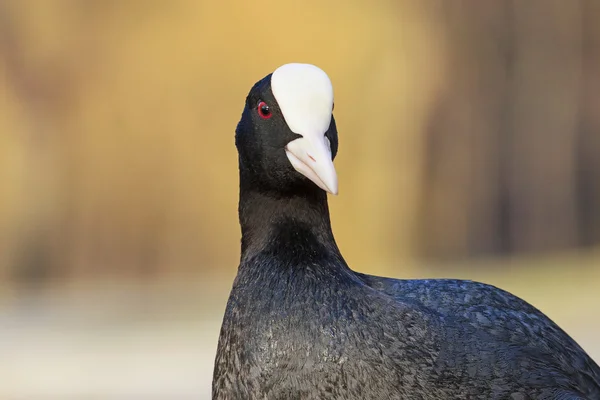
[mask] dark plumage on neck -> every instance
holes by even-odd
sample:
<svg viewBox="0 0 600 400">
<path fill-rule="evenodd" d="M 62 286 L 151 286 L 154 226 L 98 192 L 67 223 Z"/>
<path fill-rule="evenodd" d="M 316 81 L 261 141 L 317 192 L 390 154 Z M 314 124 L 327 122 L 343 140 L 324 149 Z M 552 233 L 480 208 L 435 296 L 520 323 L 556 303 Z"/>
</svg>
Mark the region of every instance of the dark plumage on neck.
<svg viewBox="0 0 600 400">
<path fill-rule="evenodd" d="M 242 233 L 242 246 L 241 257 L 242 263 L 259 253 L 278 249 L 281 254 L 289 255 L 301 249 L 303 254 L 313 254 L 325 251 L 333 253 L 341 258 L 332 233 L 326 192 L 310 182 L 302 180 L 294 186 L 276 190 L 254 183 L 248 171 L 240 167 L 240 188 L 239 217 Z"/>
</svg>

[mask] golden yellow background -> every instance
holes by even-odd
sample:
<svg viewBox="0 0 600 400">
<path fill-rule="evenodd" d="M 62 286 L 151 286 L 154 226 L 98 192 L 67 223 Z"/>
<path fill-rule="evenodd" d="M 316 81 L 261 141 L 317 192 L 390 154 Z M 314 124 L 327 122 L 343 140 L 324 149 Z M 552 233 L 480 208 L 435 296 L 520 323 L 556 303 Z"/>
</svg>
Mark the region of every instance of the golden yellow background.
<svg viewBox="0 0 600 400">
<path fill-rule="evenodd" d="M 458 277 L 494 283 L 527 299 L 564 327 L 595 359 L 599 359 L 600 305 L 600 203 L 600 128 L 600 8 L 591 0 L 567 2 L 555 0 L 481 2 L 476 0 L 259 2 L 255 1 L 10 1 L 0 2 L 0 360 L 0 399 L 208 399 L 218 328 L 239 256 L 237 156 L 232 136 L 251 84 L 286 62 L 309 62 L 323 68 L 333 81 L 341 150 L 335 162 L 340 182 L 340 196 L 330 198 L 334 234 L 349 264 L 359 271 L 398 277 Z M 587 198 L 593 201 L 585 207 L 577 204 L 578 160 L 585 157 Z M 506 190 L 515 213 L 505 218 L 500 202 Z"/>
</svg>

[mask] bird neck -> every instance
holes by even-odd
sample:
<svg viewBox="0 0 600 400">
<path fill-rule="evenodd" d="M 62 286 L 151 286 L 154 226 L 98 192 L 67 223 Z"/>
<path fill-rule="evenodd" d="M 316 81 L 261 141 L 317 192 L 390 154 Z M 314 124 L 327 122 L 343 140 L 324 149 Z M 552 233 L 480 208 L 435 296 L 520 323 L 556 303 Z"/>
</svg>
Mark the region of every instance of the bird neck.
<svg viewBox="0 0 600 400">
<path fill-rule="evenodd" d="M 240 187 L 239 217 L 242 234 L 242 261 L 250 258 L 254 255 L 272 249 L 286 249 L 286 252 L 294 252 L 302 254 L 316 251 L 315 247 L 340 255 L 332 233 L 326 192 L 314 185 L 309 188 L 303 187 L 297 191 L 291 190 L 285 193 L 273 191 L 251 185 L 244 185 L 243 181 Z"/>
</svg>

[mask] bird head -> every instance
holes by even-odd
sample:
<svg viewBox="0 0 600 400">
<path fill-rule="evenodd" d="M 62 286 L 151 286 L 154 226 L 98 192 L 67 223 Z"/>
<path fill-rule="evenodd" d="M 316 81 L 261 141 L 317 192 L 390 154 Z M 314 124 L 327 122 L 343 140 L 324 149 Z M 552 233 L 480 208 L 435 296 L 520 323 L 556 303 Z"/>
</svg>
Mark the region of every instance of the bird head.
<svg viewBox="0 0 600 400">
<path fill-rule="evenodd" d="M 249 92 L 241 119 L 236 130 L 236 144 L 240 157 L 240 168 L 246 169 L 255 184 L 266 186 L 271 189 L 289 189 L 310 183 L 332 194 L 337 194 L 338 190 L 337 176 L 333 161 L 337 152 L 338 143 L 337 130 L 333 116 L 334 100 L 332 84 L 326 73 L 315 65 L 293 63 L 281 66 L 255 84 Z"/>
</svg>

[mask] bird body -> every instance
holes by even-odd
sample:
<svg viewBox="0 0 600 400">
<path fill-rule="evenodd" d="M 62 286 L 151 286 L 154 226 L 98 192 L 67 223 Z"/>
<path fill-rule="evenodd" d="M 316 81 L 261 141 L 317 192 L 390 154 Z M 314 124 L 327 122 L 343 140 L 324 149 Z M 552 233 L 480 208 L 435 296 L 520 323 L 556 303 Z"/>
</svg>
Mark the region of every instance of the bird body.
<svg viewBox="0 0 600 400">
<path fill-rule="evenodd" d="M 240 166 L 240 195 L 239 212 L 242 235 L 241 260 L 225 312 L 218 345 L 213 382 L 213 400 L 264 399 L 600 399 L 600 368 L 570 337 L 540 311 L 519 298 L 490 285 L 469 281 L 451 280 L 399 280 L 356 273 L 348 267 L 336 244 L 330 223 L 326 192 L 337 193 L 337 177 L 332 163 L 338 148 L 337 129 L 332 115 L 333 93 L 323 70 L 303 64 L 287 64 L 258 82 L 251 90 L 235 134 Z"/>
</svg>

